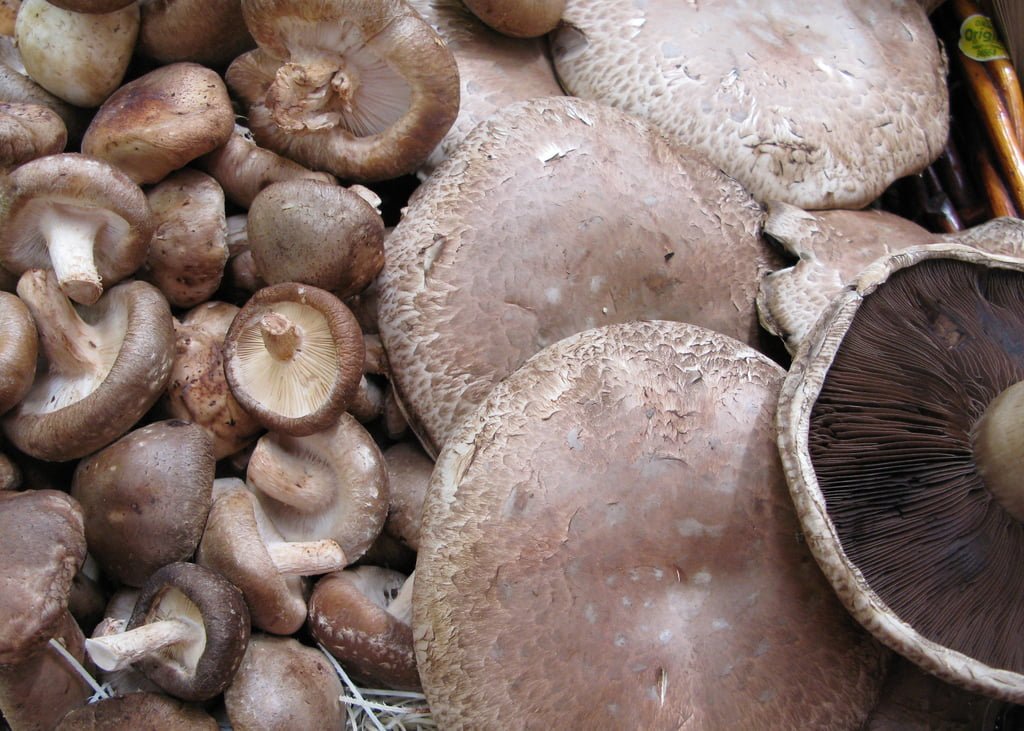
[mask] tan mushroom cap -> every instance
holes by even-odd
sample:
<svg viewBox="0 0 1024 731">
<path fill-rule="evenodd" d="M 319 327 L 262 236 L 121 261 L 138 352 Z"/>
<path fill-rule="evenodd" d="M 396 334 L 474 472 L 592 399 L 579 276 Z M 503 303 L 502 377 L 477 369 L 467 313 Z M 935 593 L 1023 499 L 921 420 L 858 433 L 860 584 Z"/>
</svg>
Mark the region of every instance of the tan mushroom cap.
<svg viewBox="0 0 1024 731">
<path fill-rule="evenodd" d="M 242 5 L 245 20 L 260 48 L 238 57 L 226 71 L 227 84 L 247 108 L 249 124 L 258 143 L 315 170 L 323 170 L 344 178 L 363 182 L 390 179 L 416 170 L 446 133 L 457 115 L 459 103 L 458 69 L 451 53 L 430 26 L 402 0 L 326 0 L 312 4 L 291 0 L 251 0 Z"/>
<path fill-rule="evenodd" d="M 383 451 L 384 460 L 387 467 L 390 499 L 388 515 L 384 530 L 389 534 L 414 550 L 419 548 L 420 522 L 423 502 L 435 464 L 417 442 L 407 440 L 393 444 Z"/>
<path fill-rule="evenodd" d="M 341 301 L 328 292 L 308 285 L 286 282 L 262 288 L 249 299 L 236 316 L 225 338 L 225 373 L 233 395 L 245 409 L 269 429 L 295 435 L 307 435 L 326 428 L 337 421 L 358 387 L 364 355 L 362 334 L 353 315 Z"/>
<path fill-rule="evenodd" d="M 96 14 L 100 14 L 111 13 L 132 4 L 135 0 L 47 0 L 51 4 L 63 9 L 77 13 Z"/>
<path fill-rule="evenodd" d="M 174 337 L 172 319 L 167 302 L 155 287 L 141 281 L 124 282 L 108 290 L 94 306 L 75 308 L 59 291 L 53 272 L 30 270 L 19 279 L 18 294 L 30 309 L 38 329 L 45 368 L 38 373 L 31 389 L 18 405 L 4 416 L 2 424 L 5 435 L 19 450 L 39 459 L 61 462 L 80 458 L 105 446 L 127 432 L 153 406 L 167 385 L 173 360 Z"/>
<path fill-rule="evenodd" d="M 300 729 L 341 729 L 346 725 L 347 711 L 340 701 L 345 689 L 327 658 L 319 651 L 299 643 L 296 639 L 255 634 L 251 638 L 244 658 L 231 685 L 224 691 L 224 702 L 233 731 L 296 731 Z"/>
<path fill-rule="evenodd" d="M 517 38 L 531 38 L 541 36 L 555 29 L 565 9 L 566 0 L 464 0 L 467 7 L 483 22 L 500 33 Z"/>
<path fill-rule="evenodd" d="M 774 250 L 760 237 L 761 210 L 739 185 L 644 122 L 605 106 L 561 96 L 513 104 L 476 128 L 450 159 L 416 190 L 402 220 L 385 240 L 385 266 L 380 277 L 379 327 L 392 370 L 393 383 L 410 425 L 430 453 L 435 454 L 451 431 L 496 383 L 534 353 L 561 338 L 587 328 L 643 317 L 692 322 L 754 344 L 759 339 L 755 300 L 757 281 L 763 274 L 782 265 Z"/>
<path fill-rule="evenodd" d="M 61 117 L 53 110 L 40 104 L 16 103 L 2 102 L 0 106 L 0 167 L 16 166 L 45 155 L 57 154 L 63 151 L 67 142 L 67 129 Z"/>
<path fill-rule="evenodd" d="M 83 153 L 105 160 L 119 168 L 139 184 L 155 183 L 192 160 L 224 144 L 234 128 L 234 110 L 225 84 L 215 71 L 194 63 L 181 62 L 162 66 L 120 86 L 98 109 L 83 137 L 81 148 Z"/>
<path fill-rule="evenodd" d="M 783 369 L 749 347 L 723 335 L 682 323 L 651 321 L 613 325 L 578 333 L 542 351 L 501 382 L 451 437 L 439 457 L 424 506 L 413 600 L 413 629 L 423 689 L 438 725 L 450 729 L 497 728 L 514 717 L 526 728 L 737 729 L 858 728 L 875 702 L 888 654 L 848 616 L 803 545 L 775 447 L 773 420 Z"/>
<path fill-rule="evenodd" d="M 215 719 L 201 708 L 158 693 L 136 692 L 106 698 L 79 708 L 66 715 L 56 727 L 56 731 L 137 731 L 144 729 L 167 731 L 217 731 L 219 727 Z"/>
<path fill-rule="evenodd" d="M 1024 653 L 1020 635 L 1024 525 L 1013 514 L 1013 492 L 1019 484 L 1019 470 L 1010 470 L 1011 492 L 1000 490 L 979 451 L 992 405 L 1024 377 L 1020 344 L 1024 326 L 1024 261 L 957 245 L 942 244 L 908 249 L 876 261 L 834 300 L 812 330 L 786 378 L 778 405 L 779 449 L 808 547 L 851 614 L 880 640 L 933 675 L 972 691 L 1017 703 L 1024 701 Z"/>
<path fill-rule="evenodd" d="M 218 69 L 227 66 L 236 56 L 256 46 L 242 18 L 241 3 L 237 0 L 172 0 L 160 2 L 141 2 L 141 19 L 137 50 L 139 54 L 165 64 L 187 60 Z"/>
<path fill-rule="evenodd" d="M 792 0 L 767 4 L 713 0 L 696 3 L 661 0 L 633 3 L 604 0 L 568 0 L 561 27 L 551 37 L 556 72 L 569 93 L 601 101 L 646 118 L 700 152 L 744 185 L 760 201 L 778 199 L 805 208 L 863 208 L 897 178 L 920 171 L 939 155 L 947 139 L 950 119 L 945 60 L 925 11 L 917 3 L 894 0 L 832 1 L 811 6 Z"/>
<path fill-rule="evenodd" d="M 38 338 L 35 325 L 30 312 L 20 298 L 10 292 L 0 292 L 0 331 L 4 334 L 0 344 L 0 415 L 9 410 L 24 397 L 31 387 L 35 374 L 38 350 Z"/>
</svg>

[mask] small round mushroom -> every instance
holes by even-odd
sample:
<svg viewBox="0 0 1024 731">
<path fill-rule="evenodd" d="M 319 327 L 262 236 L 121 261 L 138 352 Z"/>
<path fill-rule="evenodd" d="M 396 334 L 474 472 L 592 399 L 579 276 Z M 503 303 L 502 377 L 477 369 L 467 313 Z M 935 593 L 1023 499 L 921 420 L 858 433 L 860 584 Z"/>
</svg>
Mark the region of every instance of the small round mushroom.
<svg viewBox="0 0 1024 731">
<path fill-rule="evenodd" d="M 105 670 L 112 670 L 134 665 L 150 680 L 171 695 L 186 701 L 202 701 L 215 697 L 229 685 L 244 655 L 250 632 L 249 615 L 240 591 L 218 573 L 192 563 L 172 563 L 158 570 L 143 585 L 131 618 L 124 633 L 86 640 L 86 650 L 97 666 Z"/>
<path fill-rule="evenodd" d="M 173 419 L 152 423 L 132 431 L 112 444 L 82 460 L 77 465 L 71 485 L 71 493 L 82 505 L 90 552 L 107 576 L 122 584 L 140 587 L 153 572 L 165 565 L 189 559 L 199 545 L 211 506 L 215 464 L 211 439 L 202 428 L 189 422 Z"/>
<path fill-rule="evenodd" d="M 493 29 L 503 34 L 517 38 L 531 38 L 541 36 L 555 29 L 565 9 L 566 0 L 462 0 L 476 17 Z"/>
<path fill-rule="evenodd" d="M 255 634 L 251 637 L 245 656 L 232 684 L 225 690 L 224 697 L 228 718 L 234 731 L 295 731 L 299 729 L 342 729 L 346 725 L 347 711 L 340 701 L 344 689 L 338 676 L 325 656 L 319 651 L 301 644 L 295 639 Z"/>
<path fill-rule="evenodd" d="M 215 497 L 196 557 L 196 562 L 219 572 L 240 589 L 245 597 L 253 626 L 264 631 L 284 635 L 292 634 L 300 629 L 307 616 L 306 590 L 301 577 L 323 574 L 343 568 L 349 562 L 340 546 L 334 540 L 326 539 L 299 542 L 285 540 L 265 514 L 256 497 L 240 479 L 226 478 L 218 481 L 215 490 Z"/>
<path fill-rule="evenodd" d="M 384 224 L 380 213 L 361 196 L 345 187 L 303 179 L 273 183 L 264 189 L 252 200 L 247 219 L 247 236 L 257 273 L 266 283 L 301 282 L 330 291 L 340 298 L 350 297 L 364 290 L 380 271 L 384 263 Z"/>
<path fill-rule="evenodd" d="M 389 569 L 366 565 L 333 572 L 318 581 L 310 598 L 309 609 L 309 627 L 313 636 L 355 676 L 366 682 L 392 689 L 419 690 L 420 684 L 413 647 L 413 636 L 411 627 L 413 578 Z"/>
<path fill-rule="evenodd" d="M 242 406 L 268 429 L 298 436 L 311 434 L 332 425 L 345 410 L 359 384 L 364 356 L 362 334 L 353 315 L 340 300 L 324 290 L 308 285 L 287 282 L 265 287 L 254 294 L 236 315 L 225 339 L 225 374 L 233 394 Z"/>
<path fill-rule="evenodd" d="M 502 381 L 455 431 L 441 452 L 425 499 L 412 603 L 416 658 L 424 692 L 439 727 L 498 728 L 514 717 L 520 726 L 538 728 L 858 729 L 876 701 L 889 654 L 845 612 L 802 542 L 775 445 L 774 412 L 784 373 L 779 366 L 743 343 L 706 329 L 682 323 L 647 320 L 582 331 L 543 350 Z"/>
<path fill-rule="evenodd" d="M 456 62 L 434 30 L 402 0 L 381 0 L 373 3 L 324 0 L 312 6 L 296 0 L 248 0 L 243 5 L 244 18 L 259 48 L 236 58 L 225 73 L 228 85 L 248 110 L 248 122 L 259 144 L 313 169 L 362 182 L 392 179 L 417 169 L 449 129 L 457 114 L 459 103 L 459 80 Z"/>
<path fill-rule="evenodd" d="M 83 153 L 105 160 L 119 168 L 139 184 L 156 183 L 196 158 L 224 144 L 234 128 L 234 113 L 225 83 L 215 71 L 194 63 L 182 62 L 159 67 L 119 87 L 97 111 L 83 137 L 81 148 Z"/>
<path fill-rule="evenodd" d="M 18 296 L 8 292 L 0 292 L 0 331 L 4 334 L 0 344 L 0 414 L 7 412 L 17 404 L 28 392 L 34 381 L 38 350 L 38 338 L 35 324 L 28 308 Z"/>
<path fill-rule="evenodd" d="M 79 107 L 98 107 L 120 85 L 129 65 L 138 34 L 140 15 L 138 3 L 132 2 L 113 12 L 100 14 L 74 12 L 42 0 L 23 0 L 16 20 L 15 33 L 18 47 L 28 74 L 33 80 L 58 97 Z"/>
<path fill-rule="evenodd" d="M 174 344 L 172 317 L 166 300 L 154 286 L 140 281 L 124 282 L 108 290 L 95 305 L 76 309 L 60 291 L 54 272 L 36 269 L 25 272 L 18 283 L 18 294 L 28 307 L 36 324 L 44 363 L 27 395 L 3 417 L 2 426 L 7 438 L 22 452 L 42 460 L 65 461 L 80 458 L 108 445 L 127 432 L 157 401 L 170 378 Z"/>
<path fill-rule="evenodd" d="M 158 693 L 137 692 L 102 699 L 68 713 L 56 727 L 56 731 L 138 731 L 142 729 L 152 729 L 162 731 L 218 731 L 219 726 L 215 719 L 200 708 Z"/>
<path fill-rule="evenodd" d="M 163 64 L 185 61 L 195 62 L 216 69 L 224 68 L 238 55 L 254 47 L 255 43 L 245 24 L 239 0 L 163 0 L 159 2 L 141 2 L 141 19 L 137 50 L 139 54 Z"/>
<path fill-rule="evenodd" d="M 38 104 L 1 102 L 0 107 L 0 167 L 9 168 L 17 166 L 39 157 L 63 152 L 67 142 L 67 130 L 63 121 L 57 113 L 48 107 Z"/>
<path fill-rule="evenodd" d="M 32 268 L 52 268 L 65 294 L 81 304 L 94 304 L 105 288 L 133 274 L 145 261 L 153 228 L 151 212 L 141 189 L 124 174 L 105 162 L 76 153 L 64 153 L 39 158 L 20 166 L 5 177 L 0 202 L 0 265 L 17 276 Z"/>
</svg>

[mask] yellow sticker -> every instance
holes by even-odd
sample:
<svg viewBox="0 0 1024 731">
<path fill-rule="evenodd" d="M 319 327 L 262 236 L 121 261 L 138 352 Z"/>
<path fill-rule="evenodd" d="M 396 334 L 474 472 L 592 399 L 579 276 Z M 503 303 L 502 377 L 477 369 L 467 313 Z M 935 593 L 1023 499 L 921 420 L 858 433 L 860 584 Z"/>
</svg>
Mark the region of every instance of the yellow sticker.
<svg viewBox="0 0 1024 731">
<path fill-rule="evenodd" d="M 962 24 L 960 30 L 959 48 L 964 55 L 977 61 L 986 61 L 1009 58 L 1008 52 L 1001 42 L 991 19 L 985 15 L 976 14 L 968 17 Z"/>
</svg>

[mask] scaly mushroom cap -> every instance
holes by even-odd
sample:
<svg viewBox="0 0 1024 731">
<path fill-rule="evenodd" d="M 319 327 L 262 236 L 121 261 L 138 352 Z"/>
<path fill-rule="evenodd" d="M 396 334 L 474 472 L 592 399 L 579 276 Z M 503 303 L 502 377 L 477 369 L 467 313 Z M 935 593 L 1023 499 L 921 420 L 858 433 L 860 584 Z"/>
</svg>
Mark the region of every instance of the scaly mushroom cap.
<svg viewBox="0 0 1024 731">
<path fill-rule="evenodd" d="M 194 63 L 181 62 L 160 67 L 121 86 L 98 109 L 82 140 L 82 152 L 107 161 L 124 171 L 139 184 L 155 183 L 192 160 L 224 144 L 234 128 L 234 111 L 225 84 L 216 72 Z"/>
<path fill-rule="evenodd" d="M 439 37 L 421 17 L 401 0 L 324 0 L 313 4 L 294 0 L 247 0 L 243 5 L 244 18 L 259 48 L 238 57 L 226 71 L 227 83 L 248 109 L 248 121 L 258 143 L 315 170 L 325 170 L 343 178 L 361 181 L 386 180 L 415 170 L 447 132 L 459 111 L 459 82 L 456 62 Z"/>
<path fill-rule="evenodd" d="M 31 490 L 24 492 L 0 492 L 0 553 L 5 557 L 0 566 L 0 666 L 18 664 L 40 649 L 55 632 L 66 613 L 72 581 L 86 557 L 86 542 L 81 508 L 75 500 L 66 494 L 51 490 Z"/>
<path fill-rule="evenodd" d="M 19 279 L 18 294 L 31 310 L 39 332 L 45 369 L 38 373 L 29 393 L 3 419 L 3 432 L 18 449 L 41 460 L 66 461 L 79 458 L 104 447 L 130 430 L 159 398 L 169 378 L 173 359 L 174 337 L 172 319 L 166 300 L 154 286 L 138 281 L 124 282 L 107 291 L 94 306 L 76 308 L 61 294 L 52 271 L 30 270 Z"/>
<path fill-rule="evenodd" d="M 63 121 L 57 113 L 48 107 L 38 104 L 16 103 L 2 102 L 0 106 L 0 167 L 13 167 L 37 158 L 62 152 L 67 142 L 67 130 Z"/>
<path fill-rule="evenodd" d="M 358 387 L 364 355 L 362 334 L 353 315 L 341 301 L 326 291 L 311 286 L 294 283 L 283 283 L 263 288 L 250 298 L 236 316 L 225 338 L 225 373 L 233 395 L 245 409 L 269 429 L 295 435 L 308 435 L 326 428 L 337 421 Z"/>
<path fill-rule="evenodd" d="M 0 265 L 18 276 L 30 268 L 54 268 L 65 293 L 77 302 L 93 305 L 104 289 L 133 274 L 145 261 L 153 228 L 151 213 L 144 193 L 131 179 L 106 162 L 76 153 L 63 153 L 39 158 L 20 166 L 6 176 L 0 194 Z"/>
<path fill-rule="evenodd" d="M 195 551 L 203 534 L 211 504 L 215 465 L 211 439 L 200 426 L 179 420 L 164 420 L 136 429 L 109 446 L 78 462 L 71 485 L 71 494 L 82 504 L 90 552 L 107 576 L 123 584 L 140 587 L 151 574 L 164 565 L 189 559 Z"/>
<path fill-rule="evenodd" d="M 439 726 L 452 729 L 501 727 L 510 717 L 535 728 L 740 729 L 857 728 L 874 705 L 888 654 L 854 623 L 833 594 L 802 542 L 774 443 L 773 415 L 783 370 L 753 349 L 721 334 L 684 323 L 628 322 L 583 332 L 543 350 L 500 383 L 454 433 L 439 457 L 424 506 L 412 607 L 417 661 L 426 697 Z"/>
<path fill-rule="evenodd" d="M 449 160 L 416 190 L 402 220 L 385 240 L 385 265 L 380 278 L 379 327 L 392 369 L 393 384 L 411 427 L 431 454 L 436 454 L 450 432 L 498 381 L 537 351 L 561 338 L 590 327 L 644 317 L 692 322 L 751 343 L 758 342 L 755 290 L 761 275 L 782 265 L 773 249 L 758 235 L 763 212 L 737 183 L 643 122 L 611 108 L 561 96 L 512 105 L 477 127 Z"/>
<path fill-rule="evenodd" d="M 29 310 L 19 297 L 9 292 L 0 292 L 0 333 L 4 334 L 0 342 L 0 414 L 7 412 L 25 396 L 31 387 L 35 374 L 38 350 L 38 338 L 35 325 Z"/>
<path fill-rule="evenodd" d="M 876 262 L 836 298 L 817 323 L 787 376 L 778 407 L 779 449 L 808 546 L 850 613 L 879 639 L 937 677 L 976 692 L 1019 703 L 1024 701 L 1024 643 L 1018 631 L 1024 614 L 1024 573 L 1024 529 L 1019 496 L 1021 448 L 1003 451 L 1006 463 L 984 452 L 990 437 L 1020 439 L 1019 411 L 985 426 L 1000 401 L 1024 376 L 1024 262 L 953 244 L 911 248 Z"/>
<path fill-rule="evenodd" d="M 805 208 L 859 208 L 871 202 L 895 179 L 922 169 L 939 155 L 948 137 L 949 109 L 945 59 L 925 12 L 917 3 L 894 0 L 833 1 L 809 6 L 801 2 L 738 2 L 732 0 L 621 2 L 610 0 L 569 0 L 559 29 L 551 37 L 556 71 L 568 93 L 606 103 L 648 119 L 704 155 L 745 186 L 759 201 L 778 199 Z"/>
<path fill-rule="evenodd" d="M 141 19 L 137 49 L 139 54 L 163 64 L 187 61 L 218 69 L 225 67 L 238 55 L 254 47 L 255 43 L 245 25 L 239 0 L 163 0 L 159 2 L 141 2 Z"/>
<path fill-rule="evenodd" d="M 483 22 L 500 33 L 517 38 L 531 38 L 541 36 L 555 29 L 565 9 L 566 0 L 464 0 L 466 6 Z"/>
<path fill-rule="evenodd" d="M 56 727 L 56 731 L 138 731 L 145 729 L 164 731 L 218 731 L 219 726 L 214 718 L 198 707 L 158 693 L 135 692 L 101 699 L 68 713 Z"/>
<path fill-rule="evenodd" d="M 346 724 L 347 712 L 339 699 L 345 693 L 341 682 L 328 660 L 320 651 L 303 645 L 293 638 L 252 635 L 242 663 L 231 685 L 224 691 L 224 702 L 233 731 L 295 731 L 299 729 L 343 729 Z"/>
</svg>

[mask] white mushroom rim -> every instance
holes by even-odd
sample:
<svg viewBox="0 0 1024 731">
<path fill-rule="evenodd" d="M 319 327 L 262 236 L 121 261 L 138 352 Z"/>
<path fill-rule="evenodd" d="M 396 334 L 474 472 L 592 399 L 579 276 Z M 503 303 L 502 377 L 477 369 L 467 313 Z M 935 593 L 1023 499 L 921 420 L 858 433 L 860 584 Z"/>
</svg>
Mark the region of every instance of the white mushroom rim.
<svg viewBox="0 0 1024 731">
<path fill-rule="evenodd" d="M 253 320 L 253 324 L 240 330 L 236 346 L 237 372 L 240 382 L 253 398 L 269 411 L 291 418 L 301 417 L 315 412 L 328 402 L 338 379 L 339 355 L 329 322 L 316 308 L 296 302 L 277 302 L 266 307 L 266 314 Z"/>
</svg>

